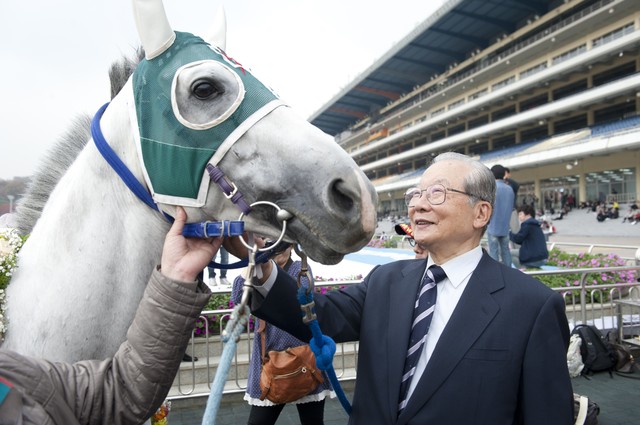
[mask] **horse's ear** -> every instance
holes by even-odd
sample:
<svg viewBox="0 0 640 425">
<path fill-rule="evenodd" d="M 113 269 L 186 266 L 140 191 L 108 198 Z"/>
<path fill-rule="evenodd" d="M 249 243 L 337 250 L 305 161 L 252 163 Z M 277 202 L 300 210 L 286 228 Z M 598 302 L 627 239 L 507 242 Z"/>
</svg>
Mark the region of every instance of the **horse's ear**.
<svg viewBox="0 0 640 425">
<path fill-rule="evenodd" d="M 206 37 L 206 41 L 212 45 L 218 47 L 223 50 L 226 50 L 226 17 L 224 7 L 221 5 L 218 10 L 215 17 L 212 28 L 209 33 L 209 37 Z"/>
<path fill-rule="evenodd" d="M 158 56 L 170 47 L 175 40 L 175 34 L 169 23 L 161 0 L 132 0 L 134 17 L 141 42 L 145 52 L 146 59 L 152 59 Z"/>
</svg>

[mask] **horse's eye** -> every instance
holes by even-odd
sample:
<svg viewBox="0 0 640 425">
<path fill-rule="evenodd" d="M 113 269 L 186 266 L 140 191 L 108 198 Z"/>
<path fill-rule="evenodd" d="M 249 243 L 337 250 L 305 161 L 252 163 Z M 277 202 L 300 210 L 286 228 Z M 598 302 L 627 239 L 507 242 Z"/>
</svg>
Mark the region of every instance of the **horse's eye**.
<svg viewBox="0 0 640 425">
<path fill-rule="evenodd" d="M 195 97 L 201 100 L 207 100 L 222 94 L 223 91 L 210 81 L 197 81 L 192 87 L 192 91 Z"/>
</svg>

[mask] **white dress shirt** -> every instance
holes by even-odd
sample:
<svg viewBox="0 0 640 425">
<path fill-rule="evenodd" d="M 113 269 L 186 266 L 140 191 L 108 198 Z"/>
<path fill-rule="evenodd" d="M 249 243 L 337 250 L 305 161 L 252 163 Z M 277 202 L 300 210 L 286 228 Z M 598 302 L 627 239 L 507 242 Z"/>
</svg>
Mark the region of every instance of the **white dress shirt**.
<svg viewBox="0 0 640 425">
<path fill-rule="evenodd" d="M 435 309 L 425 343 L 420 357 L 416 366 L 416 370 L 408 389 L 407 400 L 411 397 L 423 373 L 440 337 L 444 330 L 464 291 L 472 273 L 476 268 L 482 257 L 482 250 L 479 246 L 441 265 L 447 276 L 444 280 L 437 284 L 437 296 Z M 427 262 L 427 268 L 434 264 L 430 255 Z"/>
</svg>

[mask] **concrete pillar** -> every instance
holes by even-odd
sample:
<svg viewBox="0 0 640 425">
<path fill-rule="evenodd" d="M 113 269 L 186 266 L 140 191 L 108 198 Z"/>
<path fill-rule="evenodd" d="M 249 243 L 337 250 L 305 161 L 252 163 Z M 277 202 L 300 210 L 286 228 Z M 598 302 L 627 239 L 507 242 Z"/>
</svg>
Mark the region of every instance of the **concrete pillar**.
<svg viewBox="0 0 640 425">
<path fill-rule="evenodd" d="M 578 198 L 575 203 L 580 206 L 580 202 L 586 202 L 587 200 L 586 178 L 585 174 L 580 172 L 579 177 L 579 189 Z"/>
</svg>

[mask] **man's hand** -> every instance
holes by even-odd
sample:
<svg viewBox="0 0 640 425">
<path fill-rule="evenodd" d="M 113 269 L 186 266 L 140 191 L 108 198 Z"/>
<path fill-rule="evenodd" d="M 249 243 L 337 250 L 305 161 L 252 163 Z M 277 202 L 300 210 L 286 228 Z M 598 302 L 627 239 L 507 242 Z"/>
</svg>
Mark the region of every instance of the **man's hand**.
<svg viewBox="0 0 640 425">
<path fill-rule="evenodd" d="M 165 239 L 161 262 L 161 271 L 163 275 L 173 280 L 190 282 L 195 281 L 197 277 L 215 256 L 222 243 L 223 237 L 202 239 L 194 238 L 187 238 L 182 235 L 182 230 L 186 220 L 186 213 L 182 207 L 178 206 L 176 209 L 175 220 Z"/>
</svg>

